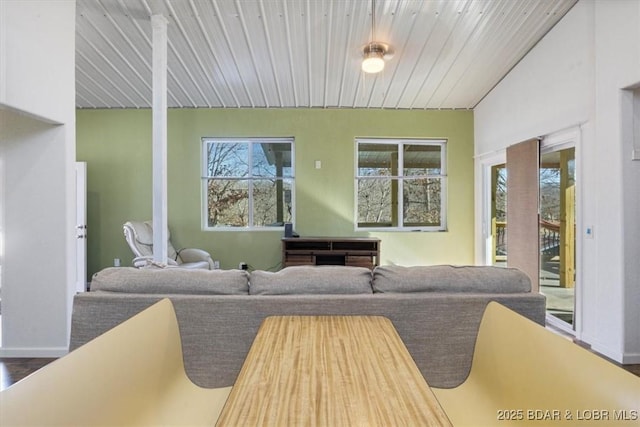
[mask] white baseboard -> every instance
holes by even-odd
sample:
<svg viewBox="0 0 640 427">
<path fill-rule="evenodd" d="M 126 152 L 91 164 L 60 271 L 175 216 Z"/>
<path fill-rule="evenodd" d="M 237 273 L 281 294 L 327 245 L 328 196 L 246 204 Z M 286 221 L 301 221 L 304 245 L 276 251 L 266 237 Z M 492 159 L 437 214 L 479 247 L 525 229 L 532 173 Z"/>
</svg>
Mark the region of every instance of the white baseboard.
<svg viewBox="0 0 640 427">
<path fill-rule="evenodd" d="M 624 365 L 629 364 L 640 364 L 640 353 L 614 352 L 607 348 L 599 346 L 593 345 L 591 347 L 592 350 L 613 360 L 616 362 Z"/>
<path fill-rule="evenodd" d="M 623 356 L 622 364 L 640 364 L 640 353 L 625 353 Z"/>
<path fill-rule="evenodd" d="M 612 360 L 619 363 L 622 363 L 624 354 L 620 352 L 610 348 L 593 339 L 586 334 L 582 336 L 582 341 L 590 345 L 591 350 Z"/>
<path fill-rule="evenodd" d="M 22 348 L 0 347 L 0 357 L 13 358 L 58 358 L 68 354 L 68 349 L 64 347 L 36 348 Z"/>
</svg>

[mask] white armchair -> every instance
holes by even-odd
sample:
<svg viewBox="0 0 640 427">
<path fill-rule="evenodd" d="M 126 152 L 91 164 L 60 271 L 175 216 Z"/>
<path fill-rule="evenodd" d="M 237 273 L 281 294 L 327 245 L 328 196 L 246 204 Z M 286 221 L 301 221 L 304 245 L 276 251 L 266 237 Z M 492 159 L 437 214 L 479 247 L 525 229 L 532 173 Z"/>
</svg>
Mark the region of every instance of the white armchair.
<svg viewBox="0 0 640 427">
<path fill-rule="evenodd" d="M 128 221 L 123 225 L 124 235 L 126 240 L 135 256 L 133 263 L 135 267 L 142 267 L 150 264 L 153 260 L 153 230 L 151 221 Z M 190 248 L 186 248 L 176 251 L 169 238 L 167 247 L 168 253 L 168 265 L 196 269 L 214 269 L 214 263 L 209 253 L 200 249 Z"/>
</svg>

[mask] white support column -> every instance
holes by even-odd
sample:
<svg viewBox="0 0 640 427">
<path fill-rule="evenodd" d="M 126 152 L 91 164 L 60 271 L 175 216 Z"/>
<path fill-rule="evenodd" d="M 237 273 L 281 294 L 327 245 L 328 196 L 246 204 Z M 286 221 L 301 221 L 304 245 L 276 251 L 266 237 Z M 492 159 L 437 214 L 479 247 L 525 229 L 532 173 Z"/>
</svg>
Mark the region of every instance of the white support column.
<svg viewBox="0 0 640 427">
<path fill-rule="evenodd" d="M 155 262 L 167 263 L 168 222 L 167 217 L 167 19 L 162 15 L 155 15 L 151 16 L 152 32 L 152 111 L 152 124 L 153 130 L 152 134 L 153 206 L 153 245 L 154 251 L 153 258 Z"/>
</svg>

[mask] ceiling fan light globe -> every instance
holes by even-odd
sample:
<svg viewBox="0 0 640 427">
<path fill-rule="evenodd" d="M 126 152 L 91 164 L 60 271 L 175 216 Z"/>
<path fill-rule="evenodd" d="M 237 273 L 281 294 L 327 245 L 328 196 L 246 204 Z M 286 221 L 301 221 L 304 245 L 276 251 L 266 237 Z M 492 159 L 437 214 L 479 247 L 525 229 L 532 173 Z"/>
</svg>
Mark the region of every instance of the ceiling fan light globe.
<svg viewBox="0 0 640 427">
<path fill-rule="evenodd" d="M 385 65 L 382 53 L 378 52 L 369 52 L 365 57 L 362 63 L 362 71 L 369 73 L 377 73 L 383 70 Z"/>
</svg>

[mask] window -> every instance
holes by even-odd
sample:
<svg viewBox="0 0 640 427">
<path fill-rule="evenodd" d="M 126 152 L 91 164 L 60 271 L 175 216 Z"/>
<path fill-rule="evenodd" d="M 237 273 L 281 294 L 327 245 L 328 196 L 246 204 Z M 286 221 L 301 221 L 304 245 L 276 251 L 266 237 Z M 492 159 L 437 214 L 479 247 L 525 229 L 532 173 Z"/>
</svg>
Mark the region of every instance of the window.
<svg viewBox="0 0 640 427">
<path fill-rule="evenodd" d="M 203 221 L 205 229 L 222 229 L 282 227 L 285 222 L 293 222 L 293 184 L 294 180 L 293 153 L 293 138 L 203 138 L 203 170 L 202 187 L 204 204 Z"/>
<path fill-rule="evenodd" d="M 446 140 L 356 139 L 357 161 L 356 181 L 357 205 L 357 229 L 387 229 L 441 231 L 446 230 Z"/>
</svg>

